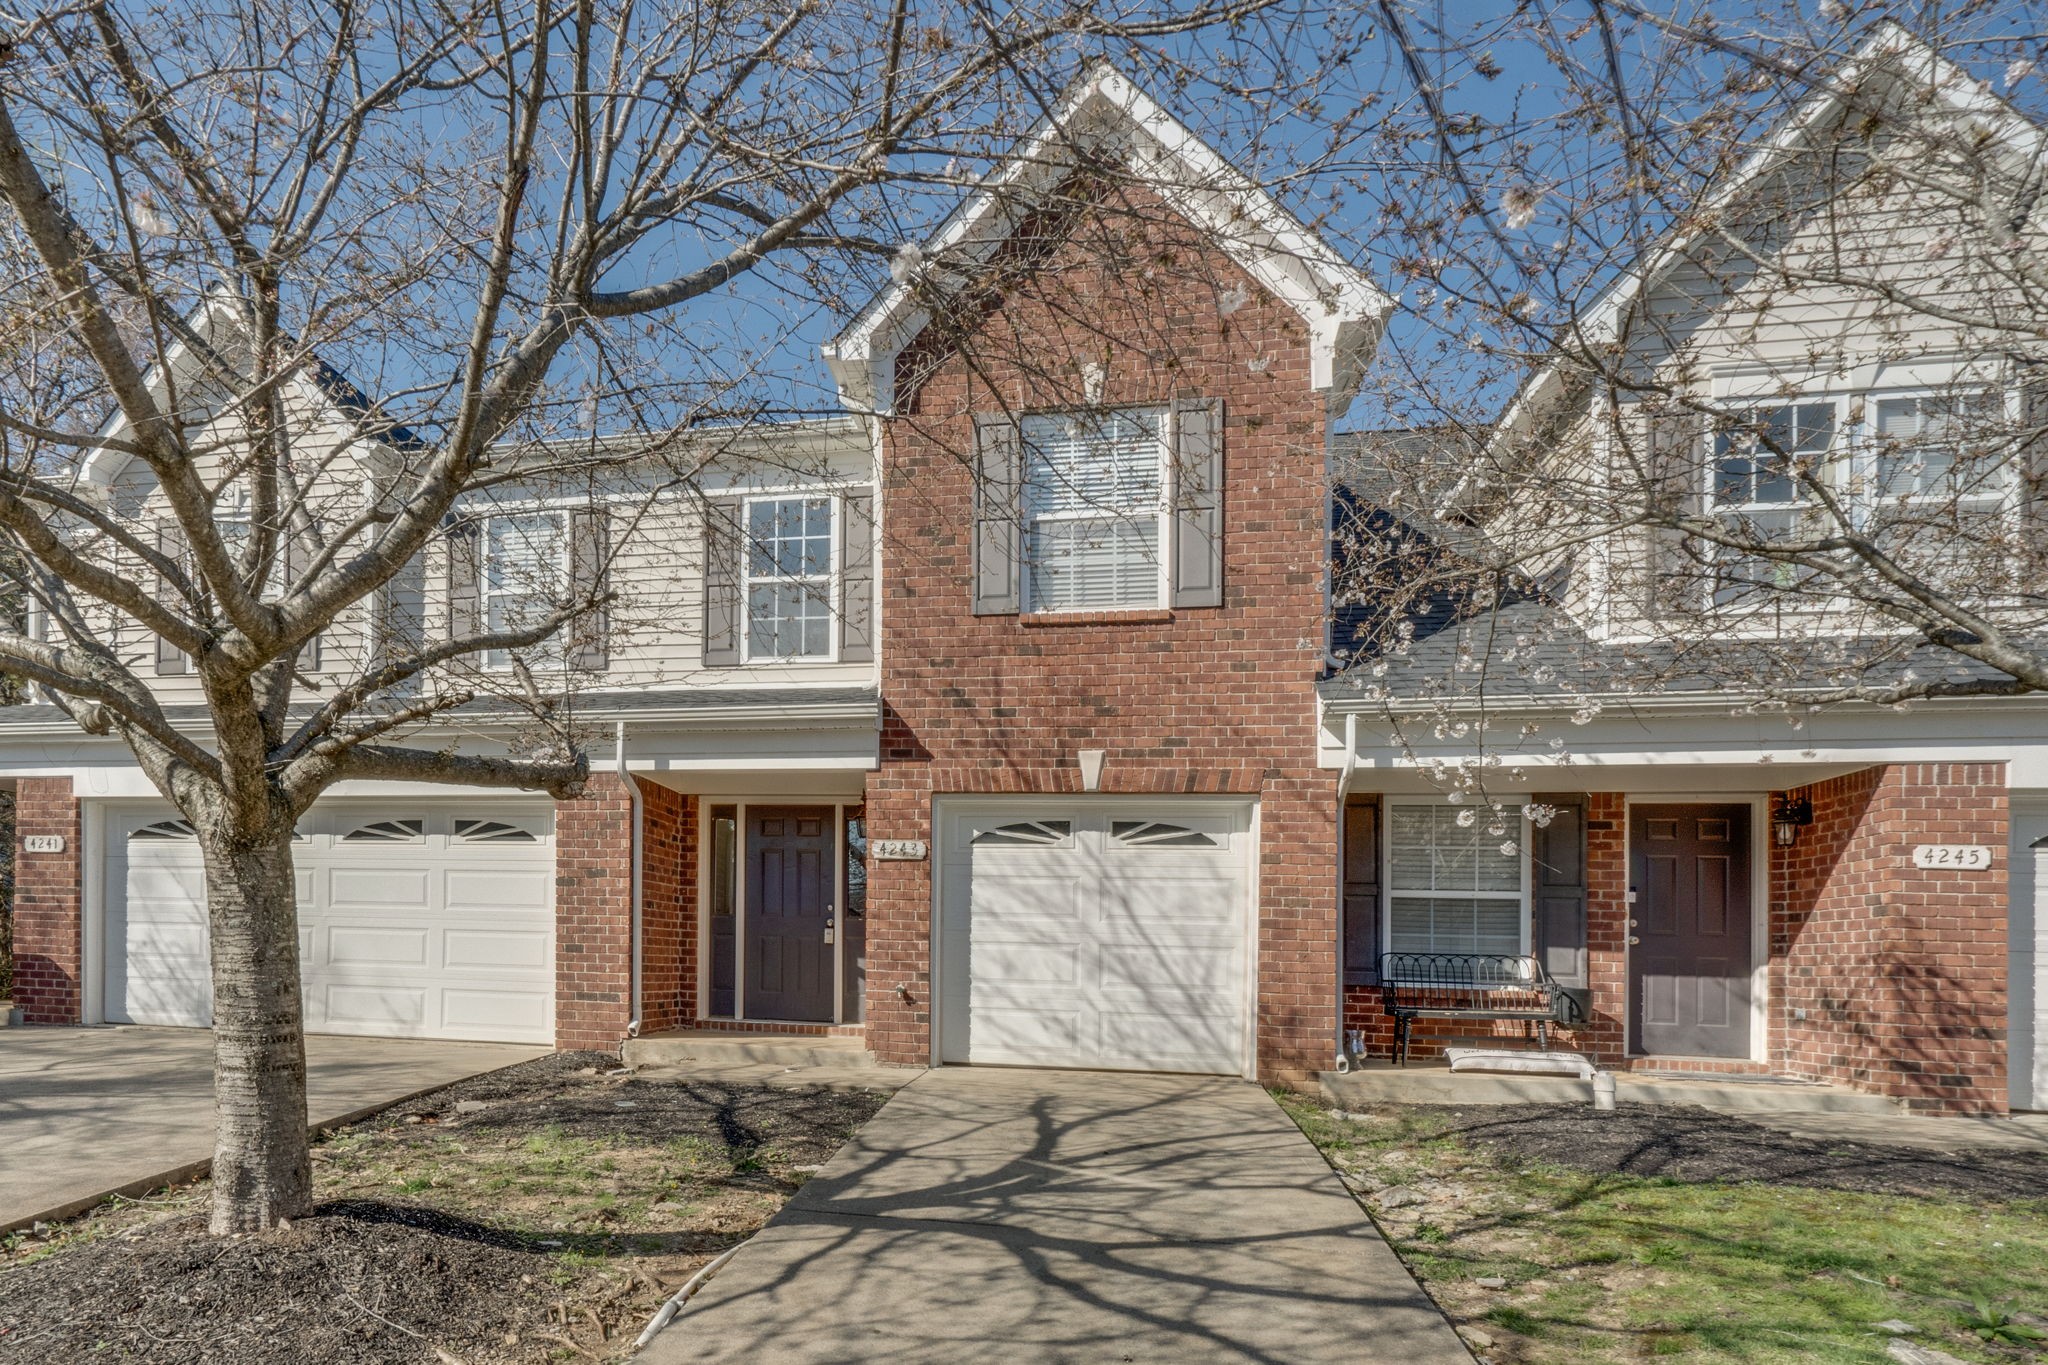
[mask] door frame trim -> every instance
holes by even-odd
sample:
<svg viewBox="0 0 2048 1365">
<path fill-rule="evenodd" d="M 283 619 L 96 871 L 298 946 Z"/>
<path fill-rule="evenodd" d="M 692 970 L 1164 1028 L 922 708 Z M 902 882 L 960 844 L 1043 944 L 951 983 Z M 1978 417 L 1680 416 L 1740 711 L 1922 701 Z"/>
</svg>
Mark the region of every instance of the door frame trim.
<svg viewBox="0 0 2048 1365">
<path fill-rule="evenodd" d="M 831 887 L 833 930 L 832 974 L 833 992 L 831 1028 L 844 1025 L 846 813 L 862 808 L 866 801 L 813 795 L 756 794 L 729 798 L 699 794 L 697 798 L 697 840 L 698 858 L 695 897 L 696 939 L 698 944 L 694 1024 L 739 1023 L 777 1023 L 814 1025 L 817 1021 L 758 1019 L 746 1014 L 745 932 L 748 855 L 746 814 L 751 806 L 806 806 L 831 810 L 834 823 L 834 861 Z M 712 844 L 711 813 L 714 806 L 732 806 L 735 813 L 734 889 L 734 1013 L 728 1017 L 709 1013 L 711 984 L 710 865 Z"/>
<path fill-rule="evenodd" d="M 1258 1017 L 1260 966 L 1262 797 L 1255 793 L 1022 793 L 954 792 L 931 794 L 927 811 L 928 950 L 926 992 L 929 1067 L 949 1065 L 941 1060 L 943 1029 L 943 932 L 946 847 L 944 821 L 961 806 L 1025 810 L 1070 809 L 1078 805 L 1184 805 L 1246 812 L 1244 950 L 1246 967 L 1241 987 L 1242 1025 L 1240 1041 L 1243 1080 L 1258 1080 Z"/>
<path fill-rule="evenodd" d="M 1723 804 L 1749 806 L 1751 814 L 1751 916 L 1752 956 L 1750 978 L 1750 1045 L 1748 1061 L 1769 1065 L 1769 907 L 1771 847 L 1768 818 L 1769 800 L 1768 794 L 1699 792 L 1691 793 L 1630 792 L 1624 794 L 1623 837 L 1623 889 L 1626 894 L 1633 867 L 1633 819 L 1636 806 Z M 1626 921 L 1630 907 L 1624 900 L 1622 956 L 1623 1012 L 1623 1053 L 1627 1057 L 1669 1055 L 1637 1052 L 1634 1025 L 1634 981 Z"/>
</svg>

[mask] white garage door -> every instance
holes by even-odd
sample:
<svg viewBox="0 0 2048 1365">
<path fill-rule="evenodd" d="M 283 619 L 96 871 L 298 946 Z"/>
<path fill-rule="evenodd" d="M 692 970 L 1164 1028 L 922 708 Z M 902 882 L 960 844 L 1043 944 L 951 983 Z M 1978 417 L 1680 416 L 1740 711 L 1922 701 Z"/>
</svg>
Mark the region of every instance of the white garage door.
<svg viewBox="0 0 2048 1365">
<path fill-rule="evenodd" d="M 1250 806 L 1240 803 L 1077 801 L 1060 805 L 946 806 L 941 814 L 940 1053 L 941 1061 L 1243 1074 L 1249 1049 Z"/>
<path fill-rule="evenodd" d="M 2048 1110 L 2048 977 L 2048 859 L 2048 798 L 2013 799 L 2010 853 L 2009 1030 L 2010 1103 L 2015 1109 Z"/>
<path fill-rule="evenodd" d="M 387 802 L 317 808 L 303 824 L 294 846 L 307 1029 L 315 1032 L 549 1043 L 553 1040 L 553 811 L 547 803 L 494 801 L 401 807 Z M 121 1022 L 205 1026 L 211 1018 L 204 880 L 199 850 L 189 825 L 159 809 L 113 814 L 107 822 L 105 977 L 107 1018 Z"/>
</svg>

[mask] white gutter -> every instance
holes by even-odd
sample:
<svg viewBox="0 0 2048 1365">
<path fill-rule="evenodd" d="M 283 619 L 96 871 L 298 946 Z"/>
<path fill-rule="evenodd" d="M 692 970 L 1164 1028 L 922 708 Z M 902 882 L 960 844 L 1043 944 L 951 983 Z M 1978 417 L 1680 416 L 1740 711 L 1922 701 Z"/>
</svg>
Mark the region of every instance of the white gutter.
<svg viewBox="0 0 2048 1365">
<path fill-rule="evenodd" d="M 616 728 L 615 763 L 617 773 L 626 790 L 631 810 L 630 847 L 630 1016 L 625 1036 L 630 1039 L 639 1036 L 642 1024 L 642 852 L 643 799 L 636 782 L 630 775 L 626 761 L 626 722 L 619 721 Z"/>
</svg>

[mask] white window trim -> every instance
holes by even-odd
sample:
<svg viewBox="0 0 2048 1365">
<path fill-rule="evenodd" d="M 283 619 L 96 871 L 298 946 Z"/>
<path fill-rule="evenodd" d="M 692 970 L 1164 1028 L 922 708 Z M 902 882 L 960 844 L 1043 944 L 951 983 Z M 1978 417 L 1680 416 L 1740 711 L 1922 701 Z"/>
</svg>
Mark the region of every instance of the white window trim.
<svg viewBox="0 0 2048 1365">
<path fill-rule="evenodd" d="M 839 491 L 797 489 L 746 494 L 740 505 L 739 561 L 737 572 L 742 656 L 746 665 L 787 667 L 838 662 L 841 649 L 844 501 Z M 759 503 L 822 500 L 829 505 L 828 567 L 823 577 L 827 587 L 827 650 L 820 654 L 798 655 L 757 654 L 753 647 L 751 588 L 758 582 L 816 583 L 816 577 L 791 577 L 779 574 L 757 579 L 752 573 L 751 509 Z"/>
<path fill-rule="evenodd" d="M 1095 612 L 1154 611 L 1171 606 L 1173 587 L 1171 566 L 1175 550 L 1173 539 L 1176 528 L 1172 513 L 1179 496 L 1179 472 L 1174 453 L 1179 447 L 1179 411 L 1170 403 L 1044 409 L 1022 414 L 1018 419 L 1018 496 L 1020 511 L 1017 539 L 1019 608 L 1025 614 L 1063 615 Z M 1024 487 L 1028 480 L 1029 446 L 1022 436 L 1022 423 L 1033 418 L 1116 413 L 1159 413 L 1159 500 L 1155 512 L 1157 531 L 1155 541 L 1157 580 L 1155 600 L 1151 603 L 1102 607 L 1065 607 L 1038 605 L 1032 598 L 1032 567 L 1028 553 L 1033 525 L 1039 520 L 1058 521 L 1103 520 L 1100 511 L 1057 513 L 1039 518 L 1022 509 Z"/>
<path fill-rule="evenodd" d="M 486 631 L 489 627 L 492 596 L 490 565 L 491 524 L 497 520 L 545 515 L 556 518 L 560 524 L 560 561 L 561 581 L 566 590 L 573 571 L 573 527 L 570 508 L 555 503 L 509 508 L 496 508 L 481 518 L 477 590 L 479 615 Z M 512 650 L 484 650 L 481 663 L 486 672 L 509 672 L 513 669 Z M 568 672 L 565 657 L 527 657 L 524 661 L 529 670 L 539 673 Z M 559 631 L 557 636 L 533 648 L 544 648 L 560 641 Z"/>
<path fill-rule="evenodd" d="M 1434 891 L 1409 890 L 1395 887 L 1391 812 L 1398 807 L 1441 809 L 1445 804 L 1441 797 L 1433 799 L 1384 799 L 1380 822 L 1382 882 L 1380 914 L 1380 954 L 1402 951 L 1393 947 L 1392 917 L 1394 896 L 1435 900 L 1510 899 L 1510 892 Z M 1520 887 L 1513 895 L 1519 906 L 1519 955 L 1527 956 L 1533 953 L 1531 844 L 1526 821 L 1517 813 L 1502 815 L 1508 830 L 1502 837 L 1513 837 L 1517 844 L 1516 858 Z M 1476 821 L 1492 814 L 1488 808 L 1480 806 L 1474 808 Z"/>
</svg>

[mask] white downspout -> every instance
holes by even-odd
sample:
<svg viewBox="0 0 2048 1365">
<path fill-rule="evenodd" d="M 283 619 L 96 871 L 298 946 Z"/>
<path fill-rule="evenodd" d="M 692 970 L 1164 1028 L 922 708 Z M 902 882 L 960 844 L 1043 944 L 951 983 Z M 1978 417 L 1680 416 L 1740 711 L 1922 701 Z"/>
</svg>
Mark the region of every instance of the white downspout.
<svg viewBox="0 0 2048 1365">
<path fill-rule="evenodd" d="M 1345 757 L 1340 779 L 1338 794 L 1341 803 L 1348 793 L 1357 765 L 1357 712 L 1346 713 L 1344 731 Z"/>
<path fill-rule="evenodd" d="M 626 723 L 617 722 L 615 745 L 615 768 L 625 788 L 631 809 L 630 846 L 630 1016 L 626 1032 L 627 1039 L 638 1037 L 642 1026 L 642 859 L 643 798 L 628 770 L 626 759 Z"/>
</svg>

